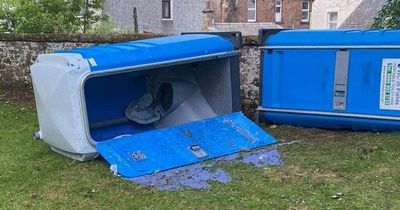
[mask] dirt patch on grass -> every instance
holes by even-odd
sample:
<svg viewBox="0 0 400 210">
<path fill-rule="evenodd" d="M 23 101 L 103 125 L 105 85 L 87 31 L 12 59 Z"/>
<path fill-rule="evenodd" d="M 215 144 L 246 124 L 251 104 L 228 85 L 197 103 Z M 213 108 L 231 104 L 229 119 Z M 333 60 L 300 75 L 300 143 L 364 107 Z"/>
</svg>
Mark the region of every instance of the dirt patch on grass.
<svg viewBox="0 0 400 210">
<path fill-rule="evenodd" d="M 340 177 L 335 173 L 328 171 L 317 171 L 319 170 L 315 171 L 315 172 L 311 174 L 313 178 L 317 179 L 317 180 L 321 179 L 330 180 L 334 180 Z"/>
<path fill-rule="evenodd" d="M 35 101 L 33 91 L 31 87 L 16 87 L 18 88 L 2 87 L 0 85 L 0 101 L 2 101 L 7 104 L 10 104 L 20 106 L 35 107 Z"/>
<path fill-rule="evenodd" d="M 281 181 L 286 182 L 291 180 L 295 180 L 299 178 L 301 178 L 307 176 L 307 173 L 303 171 L 301 167 L 300 166 L 292 165 L 288 165 L 282 168 L 264 168 L 264 174 L 268 175 L 268 177 L 272 180 L 277 181 Z"/>
<path fill-rule="evenodd" d="M 269 173 L 269 178 L 270 178 L 276 181 L 284 181 L 295 180 L 303 178 L 310 177 L 315 180 L 323 180 L 327 181 L 336 180 L 341 176 L 329 170 L 324 170 L 324 171 L 317 169 L 319 170 L 311 171 L 306 171 L 298 166 L 290 165 L 287 166 L 279 169 L 275 169 L 273 173 Z M 268 171 L 273 169 L 269 168 L 266 168 Z"/>
<path fill-rule="evenodd" d="M 360 138 L 367 135 L 372 133 L 364 132 L 356 132 L 336 130 L 332 130 L 312 128 L 307 128 L 288 126 L 283 126 L 267 125 L 265 124 L 261 126 L 278 138 L 280 142 L 301 141 L 314 141 L 318 142 L 321 141 L 338 142 L 349 141 Z"/>
</svg>

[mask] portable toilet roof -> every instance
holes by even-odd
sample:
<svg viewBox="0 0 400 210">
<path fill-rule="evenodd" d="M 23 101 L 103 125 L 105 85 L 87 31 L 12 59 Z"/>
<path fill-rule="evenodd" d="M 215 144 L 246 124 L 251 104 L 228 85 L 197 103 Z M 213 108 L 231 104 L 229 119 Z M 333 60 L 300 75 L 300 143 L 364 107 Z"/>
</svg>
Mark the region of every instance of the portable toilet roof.
<svg viewBox="0 0 400 210">
<path fill-rule="evenodd" d="M 70 50 L 58 51 L 58 53 L 67 53 L 80 54 L 83 58 L 88 60 L 90 65 L 90 71 L 94 72 L 101 71 L 117 71 L 121 68 L 126 68 L 142 66 L 146 66 L 164 63 L 175 63 L 178 61 L 193 60 L 207 58 L 214 56 L 225 56 L 230 53 L 235 52 L 235 47 L 230 39 L 225 39 L 217 35 L 201 34 L 189 34 L 182 36 L 175 36 L 158 38 L 107 45 L 103 45 L 84 48 L 78 48 Z"/>
</svg>

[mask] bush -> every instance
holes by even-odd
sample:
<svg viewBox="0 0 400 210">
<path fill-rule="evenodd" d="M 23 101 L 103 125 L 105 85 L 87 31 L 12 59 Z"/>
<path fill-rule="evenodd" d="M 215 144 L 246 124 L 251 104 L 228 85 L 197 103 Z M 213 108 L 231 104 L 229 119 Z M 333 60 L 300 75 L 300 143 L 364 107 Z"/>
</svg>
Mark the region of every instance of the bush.
<svg viewBox="0 0 400 210">
<path fill-rule="evenodd" d="M 104 3 L 104 0 L 1 0 L 0 7 L 0 31 L 7 32 L 36 33 L 71 33 L 81 31 L 85 32 L 92 28 L 95 23 L 106 19 L 108 18 L 100 13 Z"/>
<path fill-rule="evenodd" d="M 18 2 L 15 0 L 1 0 L 0 5 L 0 32 L 9 32 L 14 30 L 14 26 L 15 18 L 14 13 L 16 9 L 18 6 Z"/>
<path fill-rule="evenodd" d="M 103 20 L 98 23 L 94 24 L 94 25 L 89 31 L 89 33 L 102 34 L 106 34 L 119 32 L 119 31 L 116 27 L 114 23 L 110 20 Z"/>
</svg>

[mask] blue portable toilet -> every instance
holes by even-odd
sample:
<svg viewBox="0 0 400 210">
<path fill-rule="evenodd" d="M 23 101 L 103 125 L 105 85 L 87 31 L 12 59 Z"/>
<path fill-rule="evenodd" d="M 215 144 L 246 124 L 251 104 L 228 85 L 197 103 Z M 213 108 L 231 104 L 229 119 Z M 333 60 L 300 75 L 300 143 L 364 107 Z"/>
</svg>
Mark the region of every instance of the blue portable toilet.
<svg viewBox="0 0 400 210">
<path fill-rule="evenodd" d="M 35 138 L 42 139 L 55 151 L 68 157 L 82 161 L 90 160 L 100 155 L 109 162 L 113 169 L 125 177 L 135 177 L 238 152 L 244 149 L 250 149 L 274 143 L 275 139 L 269 135 L 240 113 L 239 66 L 239 49 L 241 41 L 240 32 L 212 34 L 190 34 L 84 48 L 80 48 L 48 54 L 40 55 L 31 70 L 39 120 L 40 131 L 35 134 Z"/>
<path fill-rule="evenodd" d="M 314 127 L 334 129 L 342 129 L 384 131 L 400 130 L 400 30 L 394 30 L 262 30 L 260 34 L 262 56 L 260 98 L 260 106 L 257 110 L 259 114 L 262 113 L 262 119 L 272 123 L 309 127 Z"/>
</svg>

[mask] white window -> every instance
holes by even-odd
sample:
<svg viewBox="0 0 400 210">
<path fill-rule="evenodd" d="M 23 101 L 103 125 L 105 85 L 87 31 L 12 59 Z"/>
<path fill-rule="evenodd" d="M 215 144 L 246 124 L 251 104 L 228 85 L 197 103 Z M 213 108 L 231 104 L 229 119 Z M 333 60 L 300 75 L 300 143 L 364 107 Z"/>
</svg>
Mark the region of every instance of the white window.
<svg viewBox="0 0 400 210">
<path fill-rule="evenodd" d="M 308 0 L 303 0 L 302 3 L 302 17 L 301 21 L 304 22 L 309 22 L 310 18 L 310 1 Z"/>
<path fill-rule="evenodd" d="M 162 0 L 162 19 L 165 20 L 171 20 L 172 18 L 172 0 Z"/>
<path fill-rule="evenodd" d="M 256 0 L 248 0 L 248 22 L 256 22 Z"/>
<path fill-rule="evenodd" d="M 338 16 L 338 12 L 328 12 L 328 19 L 327 24 L 329 29 L 336 29 L 337 27 Z"/>
<path fill-rule="evenodd" d="M 276 0 L 275 3 L 275 22 L 282 22 L 282 0 Z"/>
</svg>

